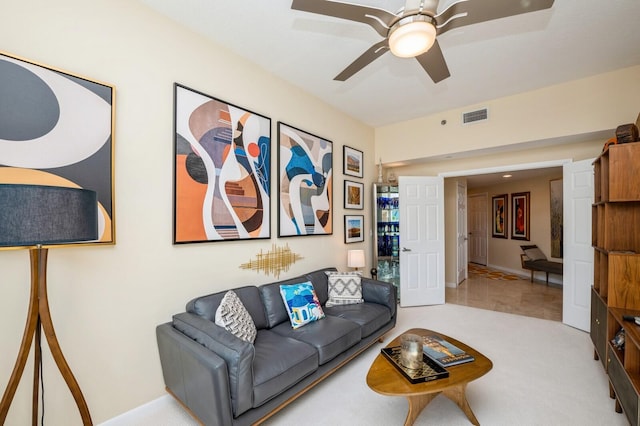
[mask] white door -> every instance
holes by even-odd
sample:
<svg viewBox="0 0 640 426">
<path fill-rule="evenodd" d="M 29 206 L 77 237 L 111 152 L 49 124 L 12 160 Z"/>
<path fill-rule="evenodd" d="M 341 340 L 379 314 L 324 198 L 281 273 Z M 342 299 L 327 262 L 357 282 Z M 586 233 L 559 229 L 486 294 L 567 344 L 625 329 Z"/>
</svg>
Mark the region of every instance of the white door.
<svg viewBox="0 0 640 426">
<path fill-rule="evenodd" d="M 483 265 L 487 265 L 487 252 L 488 238 L 487 227 L 488 221 L 487 194 L 478 194 L 468 197 L 468 207 L 469 261 L 475 263 Z"/>
<path fill-rule="evenodd" d="M 563 165 L 563 194 L 564 226 L 563 239 L 564 249 L 563 284 L 563 323 L 588 332 L 590 328 L 590 291 L 593 284 L 593 252 L 591 235 L 592 229 L 591 210 L 594 197 L 593 173 L 592 160 L 579 161 Z"/>
<path fill-rule="evenodd" d="M 445 303 L 444 220 L 444 179 L 440 177 L 399 177 L 399 196 L 400 232 L 400 306 L 414 306 L 440 304 Z"/>
<path fill-rule="evenodd" d="M 459 284 L 467 278 L 468 260 L 468 247 L 467 224 L 467 189 L 465 185 L 458 181 L 457 188 L 457 279 L 456 284 Z"/>
</svg>

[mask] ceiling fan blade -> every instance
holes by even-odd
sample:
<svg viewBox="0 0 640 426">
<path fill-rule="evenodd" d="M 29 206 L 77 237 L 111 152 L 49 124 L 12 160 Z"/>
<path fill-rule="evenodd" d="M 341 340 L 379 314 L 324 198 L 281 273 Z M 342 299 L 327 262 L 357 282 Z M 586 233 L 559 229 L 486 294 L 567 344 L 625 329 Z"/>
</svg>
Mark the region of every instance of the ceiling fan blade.
<svg viewBox="0 0 640 426">
<path fill-rule="evenodd" d="M 386 37 L 390 25 L 393 20 L 397 18 L 394 14 L 385 10 L 372 7 L 326 0 L 293 0 L 291 9 L 340 18 L 363 23 L 370 25 L 381 36 Z"/>
<path fill-rule="evenodd" d="M 333 79 L 337 81 L 345 81 L 359 71 L 389 50 L 387 38 L 372 46 Z"/>
<path fill-rule="evenodd" d="M 438 29 L 438 35 L 451 29 L 515 15 L 547 9 L 553 5 L 554 0 L 487 0 L 483 1 L 473 0 L 463 0 L 455 3 L 436 17 L 438 25 L 446 24 Z M 466 13 L 466 16 L 459 17 L 445 23 L 450 19 L 456 15 Z"/>
<path fill-rule="evenodd" d="M 435 84 L 449 77 L 450 73 L 441 49 L 437 40 L 436 40 L 432 47 L 426 52 L 416 57 L 416 59 L 432 79 Z"/>
</svg>

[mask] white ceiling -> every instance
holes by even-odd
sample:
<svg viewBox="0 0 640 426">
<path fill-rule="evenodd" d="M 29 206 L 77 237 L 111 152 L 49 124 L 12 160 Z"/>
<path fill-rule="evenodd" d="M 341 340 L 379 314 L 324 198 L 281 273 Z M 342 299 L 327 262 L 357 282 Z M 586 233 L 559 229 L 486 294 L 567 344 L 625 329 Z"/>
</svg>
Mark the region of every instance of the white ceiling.
<svg viewBox="0 0 640 426">
<path fill-rule="evenodd" d="M 522 170 L 505 171 L 492 173 L 485 173 L 469 175 L 465 176 L 467 189 L 469 189 L 486 187 L 520 181 L 534 180 L 546 177 L 553 173 L 559 176 L 563 176 L 562 167 L 551 167 L 547 168 L 542 168 Z"/>
<path fill-rule="evenodd" d="M 368 25 L 340 19 L 291 10 L 291 0 L 138 0 L 254 63 L 282 79 L 307 91 L 347 114 L 371 126 L 381 126 L 460 107 L 476 105 L 489 100 L 618 69 L 640 64 L 640 0 L 557 0 L 550 9 L 454 29 L 439 36 L 439 42 L 452 76 L 435 85 L 414 59 L 401 59 L 387 53 L 345 82 L 333 81 L 335 76 L 381 37 Z M 404 0 L 351 0 L 351 2 L 396 11 L 404 5 Z M 441 0 L 439 11 L 454 1 Z"/>
</svg>

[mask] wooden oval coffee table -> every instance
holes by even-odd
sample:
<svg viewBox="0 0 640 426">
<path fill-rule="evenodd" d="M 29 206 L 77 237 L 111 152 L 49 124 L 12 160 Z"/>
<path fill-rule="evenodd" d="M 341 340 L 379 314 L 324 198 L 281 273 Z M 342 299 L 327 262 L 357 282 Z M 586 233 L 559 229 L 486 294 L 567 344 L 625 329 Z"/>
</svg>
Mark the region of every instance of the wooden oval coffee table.
<svg viewBox="0 0 640 426">
<path fill-rule="evenodd" d="M 465 344 L 441 333 L 429 330 L 416 328 L 408 330 L 404 334 L 410 333 L 422 336 L 437 334 L 459 348 L 474 356 L 474 361 L 446 368 L 449 372 L 449 377 L 426 382 L 413 384 L 399 372 L 395 366 L 383 354 L 378 354 L 370 368 L 366 379 L 367 385 L 374 391 L 383 395 L 394 396 L 403 396 L 407 398 L 409 405 L 409 410 L 405 422 L 405 426 L 412 425 L 421 412 L 435 397 L 441 393 L 456 403 L 474 425 L 480 425 L 469 405 L 465 395 L 467 384 L 489 372 L 492 368 L 493 364 L 486 356 Z M 400 346 L 400 336 L 397 336 L 387 347 Z"/>
</svg>

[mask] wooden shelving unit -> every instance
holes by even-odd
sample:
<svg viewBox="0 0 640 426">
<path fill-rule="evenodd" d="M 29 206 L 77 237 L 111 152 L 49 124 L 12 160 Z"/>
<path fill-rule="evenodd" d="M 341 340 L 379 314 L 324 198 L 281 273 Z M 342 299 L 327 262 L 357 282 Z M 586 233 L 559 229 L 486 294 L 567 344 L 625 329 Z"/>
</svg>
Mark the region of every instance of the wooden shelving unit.
<svg viewBox="0 0 640 426">
<path fill-rule="evenodd" d="M 616 399 L 615 411 L 624 412 L 632 425 L 640 425 L 640 326 L 631 321 L 624 321 L 625 315 L 640 316 L 640 142 L 610 146 L 594 161 L 595 183 L 595 201 L 592 207 L 592 244 L 594 248 L 594 282 L 591 305 L 591 336 L 594 346 L 594 358 L 602 361 L 610 380 L 610 396 Z M 622 328 L 626 334 L 624 348 L 618 348 L 611 342 Z"/>
</svg>

